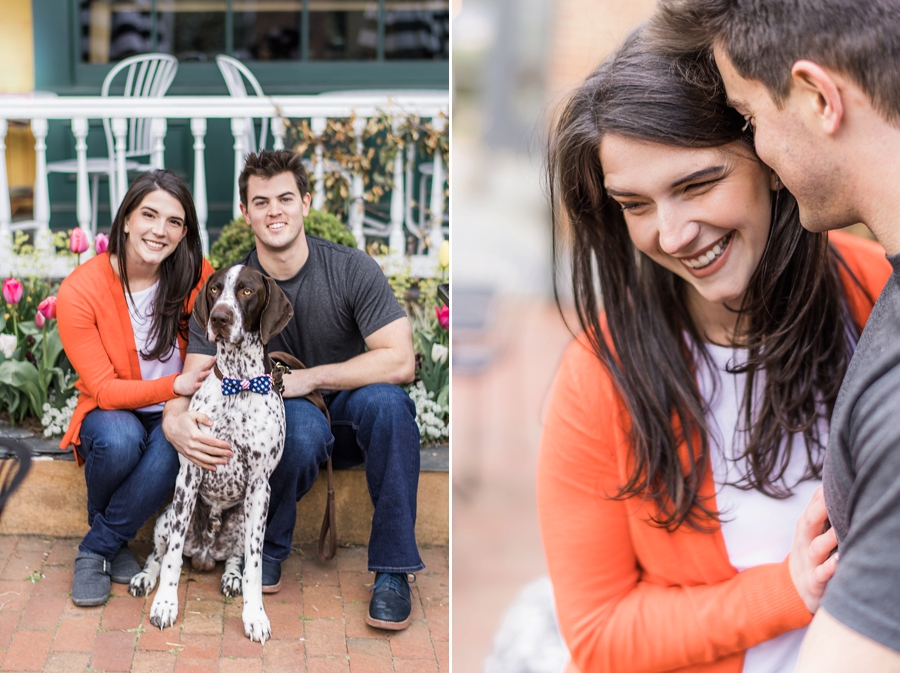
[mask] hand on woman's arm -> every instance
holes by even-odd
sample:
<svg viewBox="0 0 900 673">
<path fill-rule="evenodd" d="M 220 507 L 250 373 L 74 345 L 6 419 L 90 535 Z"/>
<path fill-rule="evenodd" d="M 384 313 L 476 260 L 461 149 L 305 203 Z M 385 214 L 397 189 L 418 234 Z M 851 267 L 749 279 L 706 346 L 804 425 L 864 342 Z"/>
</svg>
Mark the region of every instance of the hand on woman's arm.
<svg viewBox="0 0 900 673">
<path fill-rule="evenodd" d="M 821 485 L 814 493 L 805 511 L 798 520 L 789 559 L 789 567 L 792 580 L 800 596 L 810 613 L 816 612 L 828 581 L 833 576 L 838 559 L 838 553 L 828 556 L 837 545 L 836 534 L 834 528 L 825 529 L 827 514 Z"/>
</svg>

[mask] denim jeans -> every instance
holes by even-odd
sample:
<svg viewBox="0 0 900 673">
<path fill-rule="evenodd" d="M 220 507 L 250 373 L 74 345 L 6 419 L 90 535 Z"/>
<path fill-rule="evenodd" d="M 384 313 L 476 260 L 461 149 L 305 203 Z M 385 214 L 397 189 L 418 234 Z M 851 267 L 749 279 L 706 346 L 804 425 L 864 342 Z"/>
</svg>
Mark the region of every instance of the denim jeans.
<svg viewBox="0 0 900 673">
<path fill-rule="evenodd" d="M 320 467 L 332 453 L 335 468 L 344 468 L 365 463 L 367 485 L 374 509 L 368 552 L 370 572 L 415 572 L 424 568 L 415 541 L 416 502 L 420 462 L 418 429 L 415 420 L 415 406 L 405 391 L 395 385 L 375 384 L 354 390 L 343 391 L 326 398 L 332 423 L 330 430 L 325 417 L 313 404 L 302 398 L 285 398 L 286 440 L 282 459 L 270 479 L 271 495 L 263 555 L 269 561 L 282 562 L 289 556 L 296 517 L 296 502 L 312 488 Z"/>
<path fill-rule="evenodd" d="M 80 544 L 79 549 L 112 559 L 122 545 L 133 539 L 142 525 L 163 506 L 173 491 L 180 464 L 177 452 L 164 437 L 161 426 L 161 412 L 141 412 L 95 409 L 85 416 L 80 433 L 81 445 L 76 448 L 85 460 L 84 469 L 88 500 L 88 522 L 91 528 Z"/>
</svg>

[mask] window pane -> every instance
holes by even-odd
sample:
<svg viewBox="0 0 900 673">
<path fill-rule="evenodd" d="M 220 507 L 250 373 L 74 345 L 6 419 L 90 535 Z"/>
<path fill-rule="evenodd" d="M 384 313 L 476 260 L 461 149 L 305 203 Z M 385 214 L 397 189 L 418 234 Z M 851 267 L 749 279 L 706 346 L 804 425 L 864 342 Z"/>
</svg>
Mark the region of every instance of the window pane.
<svg viewBox="0 0 900 673">
<path fill-rule="evenodd" d="M 135 54 L 153 51 L 151 0 L 116 1 L 112 0 L 82 0 L 80 6 L 82 33 L 82 62 L 100 64 L 114 62 Z"/>
<path fill-rule="evenodd" d="M 234 56 L 242 60 L 270 61 L 275 60 L 298 60 L 300 53 L 300 43 L 302 0 L 234 0 Z"/>
<path fill-rule="evenodd" d="M 412 0 L 388 0 L 385 4 L 385 31 L 384 46 L 386 59 L 434 59 L 445 60 L 449 58 L 449 13 L 448 2 Z"/>
<path fill-rule="evenodd" d="M 310 37 L 309 60 L 373 60 L 377 58 L 378 1 L 333 0 L 310 0 Z"/>
</svg>

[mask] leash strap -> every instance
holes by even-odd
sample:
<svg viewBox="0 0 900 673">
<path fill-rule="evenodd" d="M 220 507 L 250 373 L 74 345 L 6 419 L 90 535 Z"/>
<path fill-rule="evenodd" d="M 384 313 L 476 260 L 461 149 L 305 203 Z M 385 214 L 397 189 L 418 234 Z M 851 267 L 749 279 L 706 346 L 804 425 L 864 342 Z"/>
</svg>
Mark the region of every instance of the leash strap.
<svg viewBox="0 0 900 673">
<path fill-rule="evenodd" d="M 326 507 L 318 543 L 318 550 L 321 561 L 328 561 L 335 557 L 337 544 L 335 493 L 333 482 L 332 463 L 332 459 L 329 455 L 327 462 L 327 494 Z M 329 530 L 330 532 L 330 543 L 327 552 L 325 548 Z"/>
<path fill-rule="evenodd" d="M 330 455 L 326 463 L 327 483 L 326 506 L 318 542 L 318 552 L 321 560 L 328 561 L 335 557 L 337 546 L 337 535 L 335 493 L 333 478 L 332 459 Z M 268 354 L 273 363 L 272 379 L 273 386 L 279 394 L 284 393 L 283 376 L 290 373 L 291 367 L 298 368 L 305 368 L 301 362 L 289 354 L 281 352 L 275 352 Z M 331 423 L 327 408 L 321 395 L 317 390 L 305 397 L 320 409 Z M 328 540 L 328 547 L 326 551 L 326 540 Z"/>
</svg>

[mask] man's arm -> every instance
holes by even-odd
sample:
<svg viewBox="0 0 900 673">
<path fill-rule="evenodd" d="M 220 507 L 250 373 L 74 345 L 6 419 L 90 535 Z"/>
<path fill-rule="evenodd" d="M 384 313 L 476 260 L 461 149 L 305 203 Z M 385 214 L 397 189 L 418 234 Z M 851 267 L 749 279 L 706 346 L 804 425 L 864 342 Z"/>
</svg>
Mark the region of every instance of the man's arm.
<svg viewBox="0 0 900 673">
<path fill-rule="evenodd" d="M 375 331 L 365 339 L 369 350 L 345 362 L 325 365 L 294 371 L 284 378 L 285 388 L 284 397 L 301 397 L 315 390 L 349 390 L 376 383 L 387 383 L 399 385 L 411 382 L 415 375 L 415 356 L 412 340 L 412 330 L 408 318 L 402 317 Z"/>
<path fill-rule="evenodd" d="M 211 427 L 213 421 L 206 415 L 189 409 L 190 397 L 177 397 L 166 402 L 163 413 L 162 426 L 165 437 L 179 453 L 198 466 L 212 471 L 216 471 L 216 465 L 224 465 L 233 454 L 229 443 L 218 439 L 200 429 L 200 424 Z M 188 353 L 185 358 L 183 372 L 188 372 L 208 364 L 213 357 L 196 353 Z"/>
<path fill-rule="evenodd" d="M 881 673 L 900 673 L 900 654 L 849 629 L 820 608 L 810 625 L 802 645 L 796 673 L 829 673 L 865 671 L 877 671 Z"/>
</svg>

